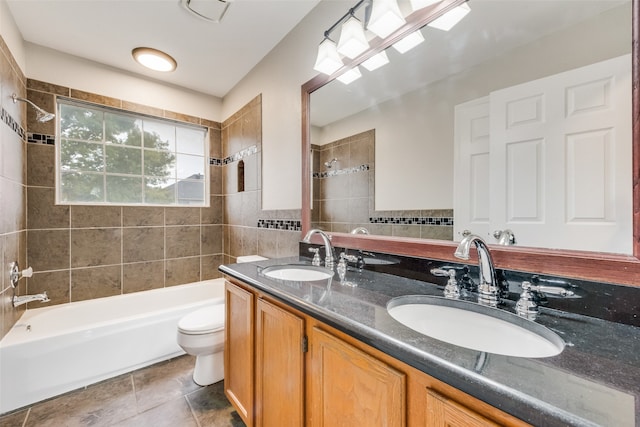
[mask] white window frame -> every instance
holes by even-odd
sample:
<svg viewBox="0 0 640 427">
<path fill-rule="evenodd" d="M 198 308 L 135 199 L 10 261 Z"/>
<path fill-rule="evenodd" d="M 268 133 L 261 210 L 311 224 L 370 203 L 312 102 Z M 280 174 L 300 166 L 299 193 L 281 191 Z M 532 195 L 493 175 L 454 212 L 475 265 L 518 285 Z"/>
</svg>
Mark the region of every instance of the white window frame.
<svg viewBox="0 0 640 427">
<path fill-rule="evenodd" d="M 209 129 L 203 126 L 154 116 L 137 113 L 125 110 L 63 97 L 57 97 L 57 106 L 55 158 L 55 196 L 57 205 L 120 206 L 169 207 L 210 207 L 210 168 Z M 168 204 L 145 202 L 144 197 L 145 180 L 144 165 L 140 175 L 130 174 L 108 174 L 106 166 L 106 148 L 110 145 L 105 139 L 105 120 L 103 115 L 102 124 L 103 128 L 102 141 L 91 141 L 97 144 L 101 144 L 103 148 L 103 170 L 94 174 L 103 176 L 103 201 L 84 201 L 62 200 L 62 177 L 63 170 L 61 162 L 62 136 L 61 122 L 62 118 L 61 109 L 63 105 L 96 110 L 107 113 L 129 116 L 137 120 L 158 122 L 183 129 L 199 130 L 203 131 L 203 149 L 202 158 L 204 173 L 204 191 L 202 203 L 180 203 L 178 196 L 178 183 L 182 181 L 177 178 L 177 172 L 175 177 L 175 203 Z M 108 201 L 106 176 L 142 177 L 141 187 L 143 196 L 141 203 L 128 203 Z M 169 151 L 176 156 L 180 154 L 187 154 L 200 157 L 200 154 L 180 152 L 180 142 L 176 138 L 174 151 Z M 143 152 L 149 149 L 144 146 L 144 140 L 139 147 L 127 146 L 129 148 L 138 148 Z"/>
</svg>

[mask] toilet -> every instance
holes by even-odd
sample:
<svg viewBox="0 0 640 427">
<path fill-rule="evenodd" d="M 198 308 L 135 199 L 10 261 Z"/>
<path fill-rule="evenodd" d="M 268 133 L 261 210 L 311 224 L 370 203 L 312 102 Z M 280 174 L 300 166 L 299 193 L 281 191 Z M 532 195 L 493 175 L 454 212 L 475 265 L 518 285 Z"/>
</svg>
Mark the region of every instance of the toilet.
<svg viewBox="0 0 640 427">
<path fill-rule="evenodd" d="M 182 317 L 177 324 L 177 343 L 186 353 L 197 357 L 192 380 L 199 385 L 204 386 L 220 381 L 224 378 L 224 359 L 223 354 L 224 346 L 225 304 L 218 305 L 201 308 Z M 237 257 L 237 263 L 258 261 L 268 259 L 255 255 Z"/>
</svg>

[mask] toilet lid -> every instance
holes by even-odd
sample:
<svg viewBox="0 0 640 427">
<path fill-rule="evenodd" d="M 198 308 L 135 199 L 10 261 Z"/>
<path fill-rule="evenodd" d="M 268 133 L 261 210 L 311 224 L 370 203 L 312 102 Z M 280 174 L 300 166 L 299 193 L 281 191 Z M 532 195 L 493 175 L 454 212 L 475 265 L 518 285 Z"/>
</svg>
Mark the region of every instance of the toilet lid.
<svg viewBox="0 0 640 427">
<path fill-rule="evenodd" d="M 178 330 L 187 334 L 201 334 L 218 331 L 224 328 L 225 318 L 225 307 L 223 303 L 215 306 L 204 307 L 182 317 L 178 323 Z"/>
</svg>

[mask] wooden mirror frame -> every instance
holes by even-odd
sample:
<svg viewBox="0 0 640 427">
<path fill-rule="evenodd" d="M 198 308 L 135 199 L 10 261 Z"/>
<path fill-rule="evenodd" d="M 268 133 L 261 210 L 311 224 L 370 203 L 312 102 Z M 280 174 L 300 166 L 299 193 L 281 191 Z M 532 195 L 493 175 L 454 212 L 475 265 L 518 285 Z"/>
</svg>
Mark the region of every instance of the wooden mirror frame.
<svg viewBox="0 0 640 427">
<path fill-rule="evenodd" d="M 570 277 L 594 281 L 640 286 L 640 83 L 639 66 L 640 14 L 639 10 L 640 0 L 632 0 L 632 115 L 633 137 L 632 147 L 633 205 L 633 256 L 594 252 L 491 245 L 491 251 L 496 268 Z M 440 3 L 413 13 L 407 17 L 407 24 L 397 31 L 383 43 L 372 44 L 372 49 L 351 61 L 331 76 L 319 75 L 304 84 L 301 89 L 302 99 L 302 232 L 306 234 L 311 226 L 311 173 L 310 150 L 310 95 L 342 73 L 349 66 L 359 63 L 396 42 L 405 34 L 417 30 L 466 0 L 445 0 Z M 449 241 L 369 235 L 354 235 L 343 233 L 331 233 L 333 246 L 448 261 L 460 262 L 453 254 L 457 244 Z"/>
</svg>

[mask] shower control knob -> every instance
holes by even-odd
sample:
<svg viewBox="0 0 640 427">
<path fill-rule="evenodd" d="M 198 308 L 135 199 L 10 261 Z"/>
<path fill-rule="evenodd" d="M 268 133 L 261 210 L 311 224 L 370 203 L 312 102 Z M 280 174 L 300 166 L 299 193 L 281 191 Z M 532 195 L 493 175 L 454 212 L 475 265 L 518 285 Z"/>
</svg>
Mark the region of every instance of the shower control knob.
<svg viewBox="0 0 640 427">
<path fill-rule="evenodd" d="M 21 277 L 24 277 L 29 278 L 33 276 L 33 271 L 32 267 L 28 267 L 27 269 L 22 270 L 21 275 Z"/>
</svg>

